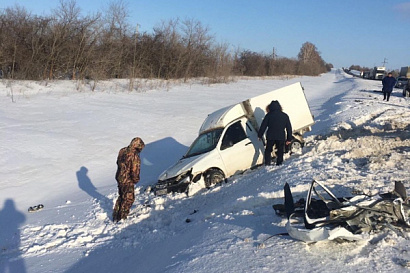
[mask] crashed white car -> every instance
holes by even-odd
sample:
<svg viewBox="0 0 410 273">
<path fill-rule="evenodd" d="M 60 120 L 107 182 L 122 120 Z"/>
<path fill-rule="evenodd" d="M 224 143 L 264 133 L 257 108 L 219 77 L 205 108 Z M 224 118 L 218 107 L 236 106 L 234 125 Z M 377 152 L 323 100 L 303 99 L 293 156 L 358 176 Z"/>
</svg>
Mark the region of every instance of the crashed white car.
<svg viewBox="0 0 410 273">
<path fill-rule="evenodd" d="M 208 115 L 200 128 L 198 137 L 192 144 L 184 157 L 164 171 L 159 177 L 154 189 L 155 195 L 162 195 L 174 192 L 184 192 L 195 193 L 195 190 L 221 182 L 230 177 L 262 164 L 264 151 L 264 143 L 258 139 L 258 131 L 266 112 L 266 106 L 274 100 L 278 100 L 291 121 L 293 139 L 291 143 L 286 149 L 292 152 L 299 152 L 304 144 L 303 134 L 311 130 L 314 120 L 304 93 L 303 85 L 299 82 L 252 98 L 218 110 Z"/>
</svg>

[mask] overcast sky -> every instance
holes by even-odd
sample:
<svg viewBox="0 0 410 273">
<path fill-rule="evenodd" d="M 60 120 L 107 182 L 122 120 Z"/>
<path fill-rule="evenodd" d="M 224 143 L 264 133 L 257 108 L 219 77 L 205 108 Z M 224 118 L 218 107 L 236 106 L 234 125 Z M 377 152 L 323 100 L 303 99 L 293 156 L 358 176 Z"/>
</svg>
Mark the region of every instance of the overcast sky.
<svg viewBox="0 0 410 273">
<path fill-rule="evenodd" d="M 124 2 L 129 8 L 129 21 L 131 25 L 140 24 L 139 31 L 151 33 L 154 27 L 163 21 L 179 18 L 184 19 L 194 19 L 199 21 L 210 30 L 218 42 L 228 43 L 234 49 L 239 48 L 257 52 L 270 54 L 274 47 L 277 55 L 291 58 L 296 57 L 303 43 L 310 42 L 315 45 L 325 61 L 333 64 L 336 68 L 349 66 L 355 64 L 368 67 L 386 65 L 388 70 L 397 69 L 403 66 L 410 66 L 410 1 L 387 0 L 352 0 L 334 1 L 312 0 L 307 1 L 297 0 L 281 1 L 269 0 L 126 0 Z M 59 5 L 59 0 L 0 0 L 0 10 L 17 4 L 26 8 L 30 13 L 38 15 L 46 15 Z M 76 0 L 77 4 L 85 14 L 104 10 L 112 0 Z"/>
</svg>

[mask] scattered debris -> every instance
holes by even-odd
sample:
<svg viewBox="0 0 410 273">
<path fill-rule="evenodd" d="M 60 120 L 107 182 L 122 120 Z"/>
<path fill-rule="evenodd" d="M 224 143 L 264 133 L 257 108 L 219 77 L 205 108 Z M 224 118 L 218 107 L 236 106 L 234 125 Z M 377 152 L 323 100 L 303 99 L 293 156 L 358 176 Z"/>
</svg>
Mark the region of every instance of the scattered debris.
<svg viewBox="0 0 410 273">
<path fill-rule="evenodd" d="M 406 268 L 410 268 L 410 260 L 404 259 L 397 259 L 396 262 L 397 264 L 401 265 L 401 266 Z"/>
<path fill-rule="evenodd" d="M 278 215 L 282 215 L 286 214 L 288 219 L 286 228 L 290 236 L 296 239 L 306 242 L 315 242 L 325 240 L 343 239 L 353 241 L 368 239 L 370 234 L 379 232 L 386 229 L 392 230 L 401 236 L 408 238 L 407 231 L 410 231 L 410 201 L 404 186 L 401 182 L 395 182 L 395 186 L 394 191 L 374 196 L 365 195 L 337 198 L 323 183 L 313 180 L 307 195 L 306 200 L 301 199 L 295 204 L 289 186 L 286 182 L 284 189 L 285 199 L 285 205 L 277 204 L 273 206 Z"/>
<path fill-rule="evenodd" d="M 259 249 L 263 249 L 267 246 L 263 243 L 259 243 L 261 244 L 257 245 L 257 248 Z"/>
<path fill-rule="evenodd" d="M 40 204 L 35 206 L 29 207 L 28 212 L 36 212 L 44 208 L 44 205 L 42 204 Z"/>
</svg>

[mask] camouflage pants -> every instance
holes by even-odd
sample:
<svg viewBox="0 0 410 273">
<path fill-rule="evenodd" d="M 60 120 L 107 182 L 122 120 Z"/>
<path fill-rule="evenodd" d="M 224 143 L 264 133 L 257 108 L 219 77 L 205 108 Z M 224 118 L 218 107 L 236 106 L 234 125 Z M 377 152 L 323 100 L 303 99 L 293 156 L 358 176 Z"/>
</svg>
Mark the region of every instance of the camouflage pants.
<svg viewBox="0 0 410 273">
<path fill-rule="evenodd" d="M 134 184 L 132 183 L 118 183 L 119 196 L 114 207 L 113 214 L 113 221 L 116 222 L 120 221 L 122 219 L 126 219 L 130 211 L 130 209 L 135 199 L 134 192 Z"/>
</svg>

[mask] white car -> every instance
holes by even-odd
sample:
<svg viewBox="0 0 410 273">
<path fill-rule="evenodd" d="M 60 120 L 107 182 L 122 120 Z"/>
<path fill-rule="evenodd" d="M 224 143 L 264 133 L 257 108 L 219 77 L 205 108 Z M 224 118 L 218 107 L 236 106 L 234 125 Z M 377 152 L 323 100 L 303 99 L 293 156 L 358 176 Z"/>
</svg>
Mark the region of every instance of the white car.
<svg viewBox="0 0 410 273">
<path fill-rule="evenodd" d="M 265 148 L 263 142 L 258 139 L 258 130 L 266 113 L 266 106 L 273 100 L 278 100 L 289 116 L 292 126 L 294 139 L 288 148 L 292 152 L 297 149 L 301 149 L 303 145 L 303 133 L 310 131 L 314 121 L 302 87 L 300 83 L 296 83 L 289 86 L 281 88 L 221 109 L 209 114 L 201 126 L 198 136 L 184 156 L 160 175 L 154 190 L 156 195 L 162 195 L 173 192 L 195 192 L 199 185 L 207 187 L 220 182 L 233 175 L 244 172 L 246 170 L 262 164 Z"/>
</svg>

